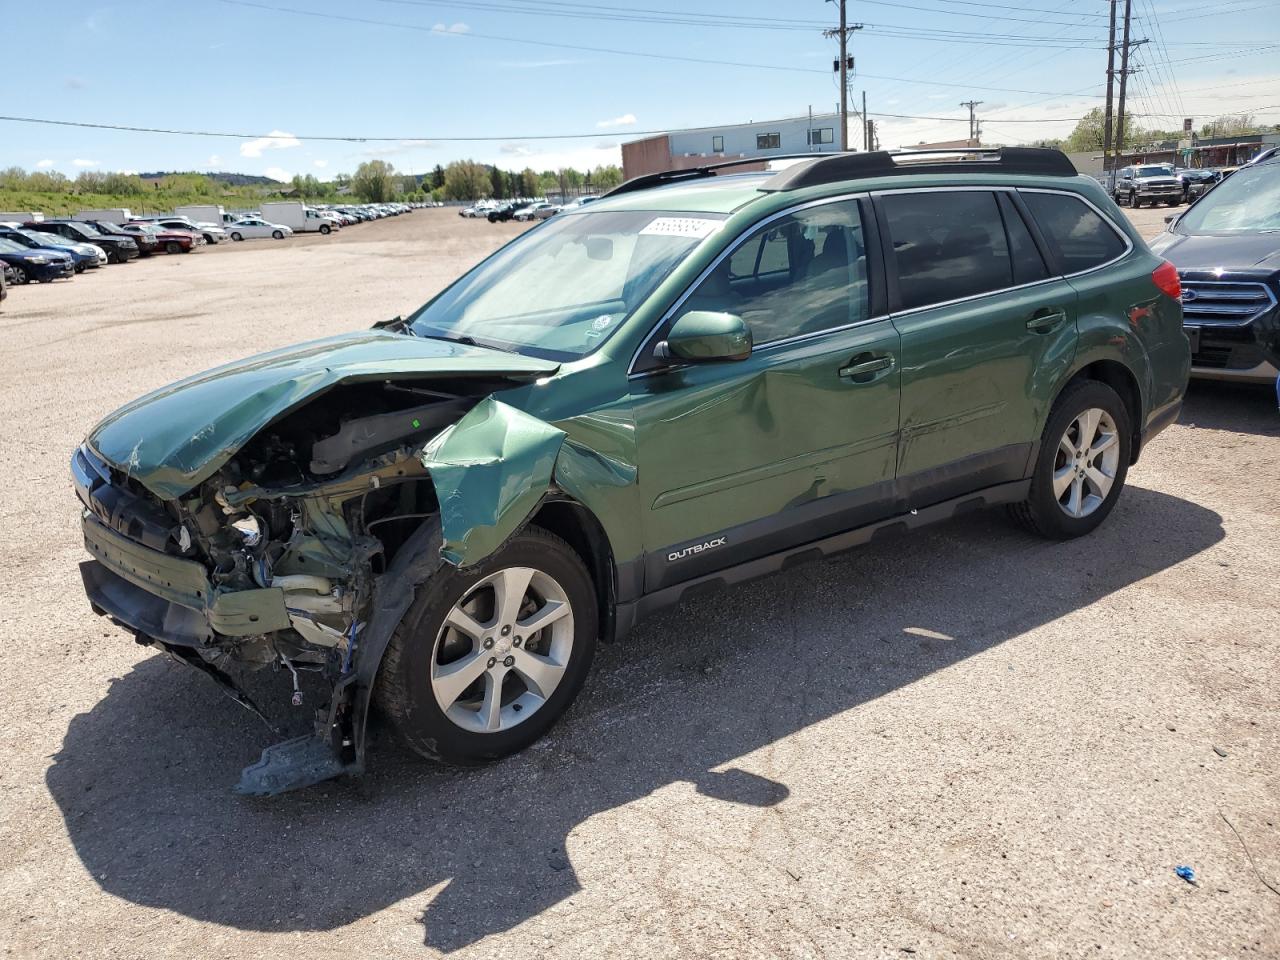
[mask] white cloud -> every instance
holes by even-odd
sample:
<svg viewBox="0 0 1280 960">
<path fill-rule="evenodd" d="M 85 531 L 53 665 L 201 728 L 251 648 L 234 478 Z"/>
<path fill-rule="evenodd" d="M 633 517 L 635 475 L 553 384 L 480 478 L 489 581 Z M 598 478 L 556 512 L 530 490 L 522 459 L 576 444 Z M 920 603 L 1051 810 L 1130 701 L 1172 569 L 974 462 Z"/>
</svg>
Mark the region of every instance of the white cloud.
<svg viewBox="0 0 1280 960">
<path fill-rule="evenodd" d="M 505 155 L 514 156 L 531 156 L 535 152 L 528 145 L 520 143 L 503 143 L 499 148 L 500 152 Z"/>
<path fill-rule="evenodd" d="M 72 161 L 73 165 L 80 168 L 91 168 L 99 165 L 101 161 L 78 158 Z"/>
<path fill-rule="evenodd" d="M 603 129 L 626 126 L 631 126 L 637 124 L 637 118 L 633 113 L 629 113 L 610 119 L 596 122 L 596 127 Z"/>
<path fill-rule="evenodd" d="M 373 146 L 361 151 L 360 156 L 373 158 L 394 156 L 420 149 L 433 149 L 437 146 L 434 142 L 424 139 L 402 139 L 395 143 Z"/>
<path fill-rule="evenodd" d="M 50 159 L 42 159 L 35 164 L 36 169 L 48 169 L 54 167 L 54 161 Z"/>
<path fill-rule="evenodd" d="M 254 158 L 262 156 L 265 150 L 294 148 L 300 146 L 301 142 L 291 133 L 273 129 L 269 135 L 244 142 L 239 146 L 239 152 L 242 157 Z"/>
<path fill-rule="evenodd" d="M 131 176 L 138 176 L 139 171 L 135 169 L 122 169 L 114 172 L 124 175 Z"/>
<path fill-rule="evenodd" d="M 328 166 L 328 160 L 322 159 L 318 159 L 313 161 L 313 165 L 317 168 L 322 169 Z"/>
<path fill-rule="evenodd" d="M 207 165 L 213 167 L 220 166 L 222 163 L 222 159 L 220 155 L 215 154 L 208 157 Z"/>
<path fill-rule="evenodd" d="M 450 25 L 442 23 L 437 23 L 432 27 L 432 31 L 437 34 L 454 35 L 460 35 L 470 32 L 470 28 L 466 23 L 460 22 L 456 22 Z"/>
<path fill-rule="evenodd" d="M 263 171 L 264 175 L 278 181 L 287 182 L 291 180 L 294 174 L 279 167 L 273 166 L 267 168 Z"/>
</svg>

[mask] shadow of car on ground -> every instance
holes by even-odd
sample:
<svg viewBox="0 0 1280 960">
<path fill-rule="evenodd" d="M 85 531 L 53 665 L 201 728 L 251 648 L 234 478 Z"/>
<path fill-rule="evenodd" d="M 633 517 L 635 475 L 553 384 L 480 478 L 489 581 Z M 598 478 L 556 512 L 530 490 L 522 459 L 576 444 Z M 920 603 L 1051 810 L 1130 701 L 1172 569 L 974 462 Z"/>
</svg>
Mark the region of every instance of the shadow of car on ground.
<svg viewBox="0 0 1280 960">
<path fill-rule="evenodd" d="M 726 804 L 725 818 L 736 817 L 735 805 L 769 806 L 788 796 L 788 786 L 731 767 L 735 759 L 941 670 L 1186 560 L 1224 537 L 1219 515 L 1187 501 L 1131 485 L 1104 527 L 1082 540 L 1057 545 L 1027 537 L 995 512 L 978 514 L 685 603 L 645 623 L 627 641 L 602 648 L 581 699 L 550 735 L 532 749 L 486 768 L 456 770 L 420 763 L 383 735 L 363 780 L 331 783 L 271 800 L 236 798 L 227 788 L 270 738 L 264 727 L 193 671 L 152 656 L 112 683 L 106 698 L 73 720 L 46 779 L 82 863 L 106 891 L 125 900 L 240 929 L 306 931 L 335 929 L 447 881 L 422 915 L 425 944 L 449 952 L 532 918 L 580 889 L 564 842 L 588 818 L 683 780 Z M 288 685 L 266 673 L 254 694 L 263 702 L 285 703 Z M 841 762 L 857 766 L 860 746 L 851 742 Z"/>
</svg>

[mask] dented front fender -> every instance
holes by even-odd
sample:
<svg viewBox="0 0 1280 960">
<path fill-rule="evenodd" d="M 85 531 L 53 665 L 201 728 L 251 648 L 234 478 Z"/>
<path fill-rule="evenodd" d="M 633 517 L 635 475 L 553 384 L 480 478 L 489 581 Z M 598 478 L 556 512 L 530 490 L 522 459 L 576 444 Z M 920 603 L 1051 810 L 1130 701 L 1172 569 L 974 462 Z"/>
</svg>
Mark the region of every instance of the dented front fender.
<svg viewBox="0 0 1280 960">
<path fill-rule="evenodd" d="M 430 442 L 423 451 L 422 462 L 432 478 L 439 504 L 442 558 L 459 567 L 472 566 L 496 550 L 526 522 L 546 494 L 557 487 L 572 495 L 604 487 L 632 486 L 636 476 L 635 466 L 602 455 L 568 437 L 564 430 L 489 396 Z"/>
</svg>

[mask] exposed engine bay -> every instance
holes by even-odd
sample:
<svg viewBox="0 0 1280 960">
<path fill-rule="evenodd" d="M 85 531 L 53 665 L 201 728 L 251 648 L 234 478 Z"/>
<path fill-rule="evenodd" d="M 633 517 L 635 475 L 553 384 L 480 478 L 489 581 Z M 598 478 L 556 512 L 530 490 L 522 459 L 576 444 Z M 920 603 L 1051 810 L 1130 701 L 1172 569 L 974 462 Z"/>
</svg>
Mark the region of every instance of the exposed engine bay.
<svg viewBox="0 0 1280 960">
<path fill-rule="evenodd" d="M 275 668 L 292 676 L 292 706 L 304 706 L 300 672 L 321 673 L 332 691 L 331 702 L 317 709 L 314 744 L 287 742 L 274 747 L 302 754 L 288 761 L 305 768 L 281 775 L 277 767 L 257 783 L 241 784 L 244 792 L 269 793 L 298 786 L 314 767 L 314 780 L 334 775 L 334 763 L 359 764 L 352 728 L 354 663 L 374 605 L 376 584 L 407 539 L 438 513 L 435 490 L 421 454 L 427 442 L 509 381 L 487 377 L 434 378 L 427 380 L 367 380 L 340 384 L 265 426 L 210 477 L 176 500 L 162 500 L 124 472 L 82 447 L 72 464 L 77 487 L 86 508 L 86 543 L 98 563 L 84 574 L 91 598 L 121 593 L 120 579 L 143 569 L 127 557 L 135 543 L 172 558 L 175 573 L 148 573 L 134 586 L 180 588 L 179 575 L 194 584 L 165 607 L 165 598 L 137 593 L 158 612 L 132 611 L 127 621 L 103 609 L 140 637 L 209 674 L 238 701 L 272 723 L 234 681 L 232 668 Z M 193 596 L 205 605 L 206 617 L 188 608 Z M 314 746 L 328 742 L 329 756 L 318 756 Z"/>
</svg>

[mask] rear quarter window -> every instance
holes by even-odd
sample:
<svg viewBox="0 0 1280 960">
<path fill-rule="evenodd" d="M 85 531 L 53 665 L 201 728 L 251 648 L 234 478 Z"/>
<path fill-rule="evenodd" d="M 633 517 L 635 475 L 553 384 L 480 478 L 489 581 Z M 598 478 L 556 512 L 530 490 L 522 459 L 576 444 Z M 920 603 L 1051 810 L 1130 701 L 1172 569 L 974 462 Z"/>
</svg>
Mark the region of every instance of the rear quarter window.
<svg viewBox="0 0 1280 960">
<path fill-rule="evenodd" d="M 1125 252 L 1127 242 L 1101 215 L 1079 198 L 1064 194 L 1023 191 L 1021 195 L 1051 246 L 1055 249 L 1064 273 L 1069 274 L 1085 271 L 1114 260 Z"/>
</svg>

